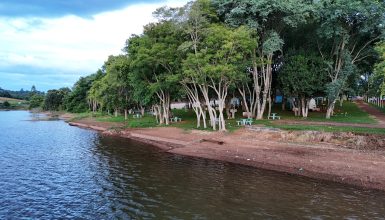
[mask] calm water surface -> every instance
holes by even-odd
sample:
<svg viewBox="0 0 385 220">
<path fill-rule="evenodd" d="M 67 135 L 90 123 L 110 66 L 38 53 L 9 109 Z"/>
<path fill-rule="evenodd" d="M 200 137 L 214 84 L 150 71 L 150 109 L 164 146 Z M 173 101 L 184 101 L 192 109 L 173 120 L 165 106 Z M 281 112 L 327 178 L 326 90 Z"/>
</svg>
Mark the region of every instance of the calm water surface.
<svg viewBox="0 0 385 220">
<path fill-rule="evenodd" d="M 30 113 L 21 111 L 0 112 L 0 219 L 19 219 L 23 218 L 44 219 L 72 218 L 81 219 L 258 219 L 385 219 L 385 193 L 361 189 L 344 185 L 329 183 L 241 166 L 206 160 L 189 158 L 163 153 L 153 147 L 133 141 L 117 138 L 103 137 L 92 131 L 69 126 L 61 121 L 27 121 L 32 118 Z"/>
</svg>

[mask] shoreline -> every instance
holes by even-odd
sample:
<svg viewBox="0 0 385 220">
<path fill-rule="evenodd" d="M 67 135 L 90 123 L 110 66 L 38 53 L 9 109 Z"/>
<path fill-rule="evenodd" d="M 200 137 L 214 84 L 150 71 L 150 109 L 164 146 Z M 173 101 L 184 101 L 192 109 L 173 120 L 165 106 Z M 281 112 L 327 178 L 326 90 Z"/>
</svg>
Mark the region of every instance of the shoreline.
<svg viewBox="0 0 385 220">
<path fill-rule="evenodd" d="M 362 188 L 380 190 L 385 191 L 385 151 L 365 151 L 343 148 L 339 146 L 327 143 L 307 143 L 283 142 L 267 140 L 264 137 L 258 138 L 262 134 L 245 129 L 239 129 L 242 131 L 235 133 L 222 133 L 198 131 L 198 130 L 187 131 L 172 127 L 167 127 L 135 129 L 125 129 L 118 131 L 111 129 L 111 124 L 102 123 L 89 120 L 79 120 L 77 121 L 67 122 L 69 125 L 94 130 L 106 135 L 128 138 L 155 146 L 168 153 L 192 157 L 196 157 L 250 166 L 261 169 L 276 171 L 294 175 L 298 175 L 320 180 L 324 180 L 357 186 Z"/>
</svg>

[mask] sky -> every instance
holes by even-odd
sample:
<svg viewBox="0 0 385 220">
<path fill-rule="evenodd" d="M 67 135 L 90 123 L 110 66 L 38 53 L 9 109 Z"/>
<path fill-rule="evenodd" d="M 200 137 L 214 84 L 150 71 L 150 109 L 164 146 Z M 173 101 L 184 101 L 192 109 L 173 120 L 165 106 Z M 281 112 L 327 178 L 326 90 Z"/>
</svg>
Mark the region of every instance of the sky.
<svg viewBox="0 0 385 220">
<path fill-rule="evenodd" d="M 132 0 L 6 0 L 0 0 L 0 87 L 9 90 L 29 90 L 34 84 L 38 90 L 43 91 L 65 87 L 71 87 L 80 77 L 94 73 L 101 67 L 108 56 L 121 54 L 126 40 L 133 34 L 142 34 L 144 24 L 154 21 L 152 12 L 165 5 L 173 7 L 184 5 L 188 0 L 137 1 Z"/>
</svg>

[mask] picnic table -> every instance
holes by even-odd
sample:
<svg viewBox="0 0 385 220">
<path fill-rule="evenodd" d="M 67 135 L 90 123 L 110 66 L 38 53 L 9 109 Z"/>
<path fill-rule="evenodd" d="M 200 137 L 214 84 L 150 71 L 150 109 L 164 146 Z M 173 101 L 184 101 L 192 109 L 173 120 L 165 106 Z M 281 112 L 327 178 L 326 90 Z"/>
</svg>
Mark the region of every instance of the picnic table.
<svg viewBox="0 0 385 220">
<path fill-rule="evenodd" d="M 133 118 L 141 118 L 143 116 L 140 114 L 135 114 L 134 113 Z"/>
<path fill-rule="evenodd" d="M 253 121 L 252 118 L 248 118 L 246 119 L 242 119 L 239 121 L 237 121 L 237 125 L 239 126 L 240 125 L 252 125 Z"/>
<path fill-rule="evenodd" d="M 182 118 L 176 116 L 169 119 L 171 120 L 169 121 L 174 122 L 172 121 L 177 122 L 179 122 L 177 121 L 181 122 Z"/>
<path fill-rule="evenodd" d="M 270 119 L 271 117 L 272 120 L 279 119 L 280 121 L 280 116 L 277 115 L 277 113 L 271 113 L 271 115 L 267 118 Z"/>
</svg>

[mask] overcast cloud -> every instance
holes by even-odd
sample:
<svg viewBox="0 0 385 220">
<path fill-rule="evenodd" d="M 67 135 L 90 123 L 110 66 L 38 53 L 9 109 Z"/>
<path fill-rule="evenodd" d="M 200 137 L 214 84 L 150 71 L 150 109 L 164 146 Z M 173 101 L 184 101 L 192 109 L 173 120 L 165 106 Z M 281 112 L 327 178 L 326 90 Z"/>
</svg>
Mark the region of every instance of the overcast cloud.
<svg viewBox="0 0 385 220">
<path fill-rule="evenodd" d="M 102 66 L 107 57 L 112 54 L 120 54 L 126 39 L 133 34 L 141 34 L 143 25 L 153 21 L 152 12 L 157 8 L 165 5 L 172 6 L 181 6 L 188 1 L 182 0 L 177 0 L 157 2 L 129 1 L 110 1 L 115 3 L 107 5 L 105 0 L 93 0 L 81 1 L 77 0 L 57 1 L 52 0 L 16 1 L 3 0 L 0 4 L 0 58 L 0 87 L 13 90 L 30 89 L 32 85 L 36 85 L 37 89 L 46 91 L 47 90 L 66 86 L 71 87 L 78 78 L 92 73 Z M 11 9 L 5 12 L 7 5 Z M 67 6 L 63 7 L 64 1 Z M 58 2 L 55 6 L 54 2 Z"/>
</svg>

